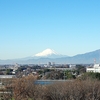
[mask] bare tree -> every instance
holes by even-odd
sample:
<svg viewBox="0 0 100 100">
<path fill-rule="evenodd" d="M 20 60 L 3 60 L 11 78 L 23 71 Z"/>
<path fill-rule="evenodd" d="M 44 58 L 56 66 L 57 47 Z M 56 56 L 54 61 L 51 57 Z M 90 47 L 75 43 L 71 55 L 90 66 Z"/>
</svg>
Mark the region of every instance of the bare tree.
<svg viewBox="0 0 100 100">
<path fill-rule="evenodd" d="M 30 97 L 32 99 L 34 97 L 35 91 L 35 87 L 34 82 L 36 78 L 37 77 L 35 77 L 31 75 L 31 76 L 24 77 L 16 79 L 13 85 L 13 92 L 15 100 L 28 100 Z"/>
</svg>

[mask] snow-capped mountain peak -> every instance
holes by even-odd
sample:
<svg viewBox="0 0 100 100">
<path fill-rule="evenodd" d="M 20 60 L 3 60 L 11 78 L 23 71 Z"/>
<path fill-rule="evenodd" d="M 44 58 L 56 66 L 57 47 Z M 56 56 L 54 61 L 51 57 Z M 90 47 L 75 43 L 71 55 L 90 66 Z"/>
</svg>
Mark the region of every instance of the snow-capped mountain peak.
<svg viewBox="0 0 100 100">
<path fill-rule="evenodd" d="M 37 57 L 41 57 L 44 56 L 44 57 L 52 55 L 58 55 L 54 50 L 50 49 L 47 49 L 43 51 L 34 55 Z"/>
</svg>

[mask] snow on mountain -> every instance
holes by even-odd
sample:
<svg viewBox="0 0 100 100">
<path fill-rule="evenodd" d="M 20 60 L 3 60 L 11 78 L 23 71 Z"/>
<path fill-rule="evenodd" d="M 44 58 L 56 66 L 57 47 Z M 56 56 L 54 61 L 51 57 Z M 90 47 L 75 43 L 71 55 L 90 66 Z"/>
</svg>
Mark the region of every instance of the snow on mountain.
<svg viewBox="0 0 100 100">
<path fill-rule="evenodd" d="M 34 55 L 34 56 L 39 57 L 46 57 L 52 55 L 60 55 L 53 50 L 51 49 L 47 49 L 43 51 Z"/>
</svg>

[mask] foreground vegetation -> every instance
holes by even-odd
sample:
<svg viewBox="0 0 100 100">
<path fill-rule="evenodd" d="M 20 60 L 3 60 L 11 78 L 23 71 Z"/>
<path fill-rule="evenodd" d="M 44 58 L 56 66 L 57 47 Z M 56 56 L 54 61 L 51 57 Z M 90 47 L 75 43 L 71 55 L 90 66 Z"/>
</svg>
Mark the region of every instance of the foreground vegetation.
<svg viewBox="0 0 100 100">
<path fill-rule="evenodd" d="M 98 78 L 96 78 L 98 75 L 99 78 L 99 74 L 95 73 L 94 74 L 92 73 L 85 73 L 82 77 L 71 81 L 68 81 L 56 83 L 49 85 L 36 85 L 35 86 L 34 81 L 38 78 L 31 75 L 26 77 L 14 79 L 13 80 L 8 82 L 8 80 L 7 79 L 8 84 L 7 85 L 5 84 L 6 87 L 5 88 L 1 90 L 1 91 L 5 92 L 3 91 L 7 90 L 5 91 L 10 93 L 2 93 L 2 100 L 100 100 L 100 82 Z M 94 76 L 95 76 L 96 76 L 95 79 Z"/>
</svg>

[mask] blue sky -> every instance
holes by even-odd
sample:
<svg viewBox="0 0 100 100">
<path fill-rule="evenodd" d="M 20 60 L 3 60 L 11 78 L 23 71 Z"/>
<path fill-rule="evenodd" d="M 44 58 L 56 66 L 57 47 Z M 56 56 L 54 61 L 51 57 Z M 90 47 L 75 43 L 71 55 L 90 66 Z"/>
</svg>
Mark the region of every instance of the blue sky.
<svg viewBox="0 0 100 100">
<path fill-rule="evenodd" d="M 100 0 L 0 0 L 0 59 L 7 59 L 20 58 L 30 56 L 42 51 L 48 48 L 50 48 L 61 54 L 69 55 L 70 56 L 87 52 L 97 50 L 95 49 L 100 49 Z"/>
</svg>

